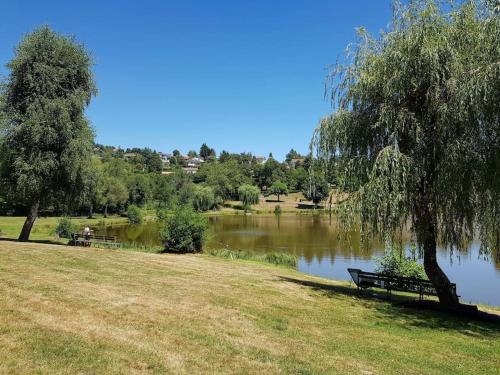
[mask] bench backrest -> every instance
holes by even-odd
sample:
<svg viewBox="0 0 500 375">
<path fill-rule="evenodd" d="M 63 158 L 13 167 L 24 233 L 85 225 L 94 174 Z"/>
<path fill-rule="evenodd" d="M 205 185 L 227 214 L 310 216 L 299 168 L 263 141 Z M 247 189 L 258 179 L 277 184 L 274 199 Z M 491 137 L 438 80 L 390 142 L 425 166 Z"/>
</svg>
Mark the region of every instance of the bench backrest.
<svg viewBox="0 0 500 375">
<path fill-rule="evenodd" d="M 105 241 L 109 241 L 114 242 L 116 241 L 116 237 L 115 236 L 111 236 L 95 235 L 92 234 L 88 237 L 92 240 Z M 85 238 L 85 235 L 76 233 L 75 232 L 74 237 L 77 240 L 81 238 Z"/>
<path fill-rule="evenodd" d="M 403 277 L 380 274 L 380 273 L 365 272 L 359 269 L 353 269 L 349 268 L 348 271 L 356 285 L 363 287 L 379 287 L 377 288 L 405 291 L 423 293 L 431 295 L 436 295 L 437 293 L 431 282 L 427 280 L 409 277 Z M 456 284 L 451 284 L 455 291 L 456 293 Z"/>
</svg>

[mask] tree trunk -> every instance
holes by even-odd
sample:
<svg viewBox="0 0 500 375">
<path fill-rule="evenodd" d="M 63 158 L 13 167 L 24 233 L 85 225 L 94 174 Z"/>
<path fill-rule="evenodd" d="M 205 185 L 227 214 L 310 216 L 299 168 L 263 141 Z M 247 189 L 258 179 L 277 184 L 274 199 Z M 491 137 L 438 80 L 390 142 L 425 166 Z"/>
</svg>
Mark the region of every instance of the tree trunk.
<svg viewBox="0 0 500 375">
<path fill-rule="evenodd" d="M 89 214 L 88 218 L 91 219 L 93 219 L 93 206 L 94 205 L 90 204 L 89 209 Z"/>
<path fill-rule="evenodd" d="M 277 194 L 277 197 L 279 203 L 280 201 L 280 194 Z"/>
<path fill-rule="evenodd" d="M 104 207 L 104 218 L 107 218 L 107 211 L 108 207 L 107 203 Z"/>
<path fill-rule="evenodd" d="M 30 233 L 32 229 L 34 223 L 38 215 L 38 212 L 40 203 L 41 202 L 38 201 L 34 202 L 26 219 L 20 234 L 18 240 L 22 242 L 25 242 L 29 240 Z"/>
<path fill-rule="evenodd" d="M 428 209 L 425 209 L 423 215 L 421 215 L 419 222 L 420 236 L 424 251 L 424 269 L 429 279 L 436 290 L 440 303 L 446 306 L 451 307 L 455 306 L 459 304 L 459 299 L 448 278 L 438 264 L 436 254 L 437 222 L 435 214 L 430 213 Z"/>
</svg>

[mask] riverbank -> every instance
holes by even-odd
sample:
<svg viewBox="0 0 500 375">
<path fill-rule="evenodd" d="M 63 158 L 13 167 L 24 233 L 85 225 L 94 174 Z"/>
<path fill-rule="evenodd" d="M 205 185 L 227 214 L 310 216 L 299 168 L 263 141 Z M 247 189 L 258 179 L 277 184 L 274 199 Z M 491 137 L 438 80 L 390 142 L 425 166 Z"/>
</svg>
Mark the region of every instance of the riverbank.
<svg viewBox="0 0 500 375">
<path fill-rule="evenodd" d="M 149 254 L 106 249 L 80 248 L 32 243 L 0 242 L 0 301 L 0 356 L 5 359 L 0 364 L 0 373 L 177 373 L 251 373 L 428 374 L 491 374 L 497 371 L 500 361 L 500 327 L 483 322 L 471 322 L 440 313 L 407 309 L 367 296 L 357 296 L 349 284 L 313 277 L 282 267 L 196 255 Z"/>
</svg>

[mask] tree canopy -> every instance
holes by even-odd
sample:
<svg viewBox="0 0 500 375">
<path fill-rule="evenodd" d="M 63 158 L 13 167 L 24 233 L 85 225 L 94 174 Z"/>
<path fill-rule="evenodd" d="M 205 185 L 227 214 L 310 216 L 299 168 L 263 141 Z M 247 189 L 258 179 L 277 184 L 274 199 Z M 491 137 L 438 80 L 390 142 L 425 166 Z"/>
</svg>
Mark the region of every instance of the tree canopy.
<svg viewBox="0 0 500 375">
<path fill-rule="evenodd" d="M 259 202 L 260 190 L 255 186 L 247 184 L 243 184 L 245 185 L 240 186 L 238 190 L 239 198 L 240 200 L 243 204 L 245 211 L 249 209 L 252 204 L 256 204 Z"/>
<path fill-rule="evenodd" d="M 500 216 L 500 20 L 490 2 L 468 1 L 459 5 L 441 6 L 437 0 L 411 1 L 408 6 L 396 3 L 393 20 L 389 29 L 378 37 L 372 37 L 363 28 L 358 31 L 359 40 L 349 50 L 345 60 L 335 66 L 332 72 L 332 98 L 336 111 L 322 120 L 315 133 L 313 145 L 325 168 L 333 168 L 337 171 L 339 188 L 350 193 L 344 211 L 348 217 L 359 214 L 364 228 L 375 234 L 390 238 L 399 229 L 409 223 L 419 245 L 423 251 L 425 272 L 435 287 L 442 303 L 454 305 L 459 302 L 436 259 L 436 245 L 438 241 L 452 249 L 465 249 L 478 228 L 484 250 L 498 249 Z"/>
<path fill-rule="evenodd" d="M 287 185 L 283 182 L 279 180 L 276 180 L 271 186 L 269 190 L 269 193 L 277 196 L 278 203 L 280 200 L 280 195 L 287 195 L 288 193 L 288 189 Z"/>
</svg>

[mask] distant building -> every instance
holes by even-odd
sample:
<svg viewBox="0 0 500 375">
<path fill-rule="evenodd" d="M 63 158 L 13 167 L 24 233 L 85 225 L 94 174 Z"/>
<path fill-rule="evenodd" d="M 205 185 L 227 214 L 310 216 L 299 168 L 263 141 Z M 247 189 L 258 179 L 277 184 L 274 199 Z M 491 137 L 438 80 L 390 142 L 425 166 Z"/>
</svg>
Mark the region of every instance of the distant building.
<svg viewBox="0 0 500 375">
<path fill-rule="evenodd" d="M 294 169 L 304 164 L 304 158 L 292 158 L 289 163 L 290 167 Z"/>
<path fill-rule="evenodd" d="M 124 159 L 128 161 L 129 160 L 133 159 L 137 157 L 137 154 L 135 153 L 125 153 L 123 156 Z"/>
<path fill-rule="evenodd" d="M 265 164 L 266 160 L 266 158 L 261 156 L 256 156 L 255 159 L 257 164 Z"/>
<path fill-rule="evenodd" d="M 161 153 L 159 153 L 162 163 L 162 165 L 164 169 L 168 169 L 170 166 L 170 159 L 172 156 L 172 154 L 166 153 L 159 152 Z"/>
<path fill-rule="evenodd" d="M 194 174 L 197 173 L 198 169 L 197 167 L 183 167 L 182 170 L 186 173 L 190 174 Z"/>
<path fill-rule="evenodd" d="M 187 167 L 194 168 L 199 168 L 204 161 L 202 158 L 196 157 L 191 157 L 187 159 L 186 162 Z"/>
</svg>

